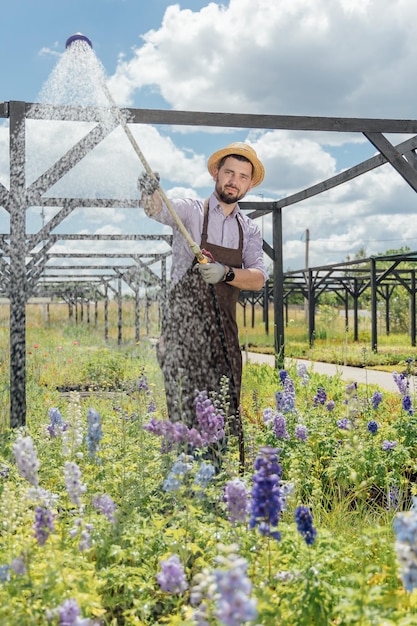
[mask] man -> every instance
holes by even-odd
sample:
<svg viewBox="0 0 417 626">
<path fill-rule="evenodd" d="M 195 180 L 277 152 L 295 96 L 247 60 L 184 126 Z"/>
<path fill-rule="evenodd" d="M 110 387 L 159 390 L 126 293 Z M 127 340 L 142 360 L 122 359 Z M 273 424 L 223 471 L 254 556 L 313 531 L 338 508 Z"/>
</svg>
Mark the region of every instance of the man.
<svg viewBox="0 0 417 626">
<path fill-rule="evenodd" d="M 238 141 L 214 153 L 208 160 L 208 169 L 215 182 L 215 190 L 207 201 L 187 199 L 171 201 L 175 212 L 195 242 L 201 242 L 200 246 L 210 259 L 209 263 L 197 263 L 188 243 L 156 189 L 157 181 L 146 172 L 139 178 L 138 185 L 142 192 L 141 203 L 147 215 L 173 228 L 171 286 L 164 314 L 158 358 L 164 375 L 168 412 L 171 421 L 183 420 L 188 426 L 196 425 L 195 398 L 198 391 L 221 392 L 221 380 L 228 379 L 228 389 L 224 390 L 229 406 L 227 419 L 230 431 L 236 434 L 239 429 L 239 411 L 242 368 L 242 362 L 236 318 L 236 309 L 240 289 L 260 290 L 268 277 L 263 261 L 262 236 L 257 224 L 240 211 L 238 203 L 253 187 L 260 184 L 264 177 L 264 168 L 252 147 Z"/>
</svg>

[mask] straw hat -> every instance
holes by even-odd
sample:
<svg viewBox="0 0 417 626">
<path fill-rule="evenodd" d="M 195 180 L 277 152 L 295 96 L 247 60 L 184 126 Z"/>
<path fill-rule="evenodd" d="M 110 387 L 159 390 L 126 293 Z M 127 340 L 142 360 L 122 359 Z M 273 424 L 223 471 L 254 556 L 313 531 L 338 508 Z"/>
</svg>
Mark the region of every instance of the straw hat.
<svg viewBox="0 0 417 626">
<path fill-rule="evenodd" d="M 264 168 L 255 151 L 251 146 L 241 142 L 235 142 L 230 144 L 226 147 L 217 151 L 210 156 L 207 164 L 209 172 L 213 176 L 216 169 L 217 169 L 220 162 L 224 157 L 236 154 L 246 157 L 253 165 L 253 176 L 252 178 L 253 186 L 257 186 L 263 181 L 265 172 Z"/>
</svg>

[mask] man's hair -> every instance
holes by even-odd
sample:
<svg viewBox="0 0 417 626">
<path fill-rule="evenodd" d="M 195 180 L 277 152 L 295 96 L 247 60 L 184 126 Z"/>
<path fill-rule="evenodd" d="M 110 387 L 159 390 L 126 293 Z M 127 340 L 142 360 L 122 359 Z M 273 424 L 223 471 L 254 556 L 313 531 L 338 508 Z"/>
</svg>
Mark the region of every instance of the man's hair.
<svg viewBox="0 0 417 626">
<path fill-rule="evenodd" d="M 242 155 L 238 154 L 226 154 L 219 162 L 218 167 L 219 171 L 227 158 L 231 157 L 237 159 L 237 160 L 247 162 L 251 164 L 252 168 L 252 177 L 254 172 L 254 167 L 252 163 L 249 159 Z"/>
</svg>

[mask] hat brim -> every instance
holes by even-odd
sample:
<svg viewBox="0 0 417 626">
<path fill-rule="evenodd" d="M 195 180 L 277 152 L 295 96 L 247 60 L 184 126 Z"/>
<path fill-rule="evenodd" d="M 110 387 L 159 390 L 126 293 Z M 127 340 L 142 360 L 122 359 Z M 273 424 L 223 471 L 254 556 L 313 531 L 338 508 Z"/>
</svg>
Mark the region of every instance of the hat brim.
<svg viewBox="0 0 417 626">
<path fill-rule="evenodd" d="M 231 156 L 235 154 L 240 155 L 248 159 L 252 163 L 253 169 L 253 174 L 252 179 L 253 187 L 258 185 L 263 181 L 265 173 L 264 167 L 260 160 L 249 150 L 238 146 L 228 146 L 213 153 L 208 160 L 207 166 L 210 173 L 213 176 L 218 167 L 220 162 L 224 157 Z"/>
</svg>

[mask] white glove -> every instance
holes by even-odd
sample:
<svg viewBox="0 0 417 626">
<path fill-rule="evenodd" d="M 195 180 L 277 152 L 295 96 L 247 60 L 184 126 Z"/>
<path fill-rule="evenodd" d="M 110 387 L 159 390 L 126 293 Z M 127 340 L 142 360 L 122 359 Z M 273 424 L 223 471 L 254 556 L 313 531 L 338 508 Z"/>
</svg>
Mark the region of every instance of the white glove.
<svg viewBox="0 0 417 626">
<path fill-rule="evenodd" d="M 137 186 L 143 196 L 152 196 L 154 192 L 158 189 L 159 185 L 160 177 L 158 172 L 154 172 L 152 175 L 145 171 L 139 176 Z"/>
<path fill-rule="evenodd" d="M 223 281 L 226 271 L 226 266 L 218 262 L 210 262 L 208 263 L 202 263 L 198 264 L 199 271 L 204 281 L 209 284 L 215 284 Z"/>
</svg>

